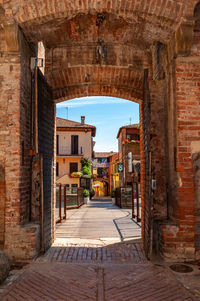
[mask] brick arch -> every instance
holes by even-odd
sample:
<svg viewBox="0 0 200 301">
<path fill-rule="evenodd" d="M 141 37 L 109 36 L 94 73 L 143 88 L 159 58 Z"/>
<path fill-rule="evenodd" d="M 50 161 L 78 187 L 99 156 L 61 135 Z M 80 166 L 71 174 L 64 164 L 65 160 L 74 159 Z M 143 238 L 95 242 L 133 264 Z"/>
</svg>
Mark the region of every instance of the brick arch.
<svg viewBox="0 0 200 301">
<path fill-rule="evenodd" d="M 111 96 L 123 98 L 131 100 L 138 102 L 143 99 L 143 75 L 141 71 L 128 68 L 125 66 L 108 66 L 92 65 L 83 66 L 75 66 L 71 68 L 64 68 L 60 69 L 58 65 L 52 73 L 51 68 L 46 68 L 46 77 L 48 82 L 53 89 L 54 99 L 57 103 L 58 102 L 77 97 L 86 96 L 95 96 L 93 95 L 102 96 Z"/>
<path fill-rule="evenodd" d="M 125 88 L 114 86 L 93 84 L 93 85 L 78 85 L 73 87 L 69 87 L 66 89 L 67 93 L 65 94 L 64 92 L 64 96 L 61 96 L 62 92 L 63 91 L 58 92 L 61 94 L 54 95 L 54 100 L 57 102 L 65 101 L 70 99 L 83 97 L 90 96 L 103 96 L 121 98 L 135 102 L 140 104 L 142 100 L 139 98 L 140 94 L 138 93 L 134 93 L 134 91 L 130 88 Z"/>
<path fill-rule="evenodd" d="M 49 0 L 45 1 L 41 0 L 35 1 L 30 0 L 26 0 L 18 1 L 12 0 L 2 4 L 7 16 L 14 18 L 17 23 L 21 24 L 27 22 L 35 22 L 35 20 L 46 20 L 62 17 L 71 17 L 79 12 L 84 13 L 95 10 L 100 12 L 102 11 L 113 12 L 119 15 L 132 16 L 133 12 L 139 15 L 145 14 L 159 16 L 165 18 L 175 19 L 180 20 L 182 13 L 186 6 L 185 1 L 180 1 L 172 0 L 170 1 L 162 0 L 157 3 L 153 3 L 148 0 L 139 1 L 135 0 L 127 1 L 92 1 L 88 0 L 84 1 L 73 0 L 69 1 L 65 0 L 62 1 L 58 0 Z"/>
</svg>

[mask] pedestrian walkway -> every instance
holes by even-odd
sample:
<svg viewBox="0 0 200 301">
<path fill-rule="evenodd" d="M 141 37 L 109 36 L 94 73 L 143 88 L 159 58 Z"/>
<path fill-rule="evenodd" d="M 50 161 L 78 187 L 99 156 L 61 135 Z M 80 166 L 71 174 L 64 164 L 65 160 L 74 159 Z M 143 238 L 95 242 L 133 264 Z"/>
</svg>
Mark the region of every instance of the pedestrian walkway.
<svg viewBox="0 0 200 301">
<path fill-rule="evenodd" d="M 131 218 L 130 212 L 126 210 L 122 210 L 112 205 L 110 201 L 106 200 L 94 200 L 80 209 L 68 212 L 68 219 L 57 227 L 57 238 L 52 247 L 42 256 L 18 272 L 12 271 L 6 283 L 0 287 L 0 300 L 5 301 L 82 301 L 86 300 L 103 301 L 187 301 L 197 300 L 174 276 L 170 269 L 162 265 L 154 264 L 150 263 L 145 257 L 140 238 L 140 226 L 135 223 Z"/>
<path fill-rule="evenodd" d="M 85 239 L 90 241 L 90 242 L 94 240 L 99 243 L 102 242 L 106 243 L 113 242 L 117 242 L 123 241 L 129 239 L 135 239 L 141 237 L 141 229 L 140 225 L 135 222 L 131 217 L 131 209 L 121 209 L 116 206 L 112 205 L 111 199 L 104 199 L 103 200 L 95 199 L 89 202 L 88 205 L 85 205 L 78 209 L 70 210 L 67 211 L 67 220 L 62 222 L 61 224 L 57 224 L 57 242 L 60 239 Z"/>
</svg>

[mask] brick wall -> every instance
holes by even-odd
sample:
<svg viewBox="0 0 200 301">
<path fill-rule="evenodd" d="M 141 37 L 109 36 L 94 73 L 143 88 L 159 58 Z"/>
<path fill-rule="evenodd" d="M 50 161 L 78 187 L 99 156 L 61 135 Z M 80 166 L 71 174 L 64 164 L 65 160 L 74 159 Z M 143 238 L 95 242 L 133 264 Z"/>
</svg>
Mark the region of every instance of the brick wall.
<svg viewBox="0 0 200 301">
<path fill-rule="evenodd" d="M 1 76 L 0 103 L 1 110 L 0 127 L 1 128 L 0 135 L 1 142 L 0 145 L 0 160 L 2 169 L 5 173 L 5 182 L 1 181 L 1 190 L 5 190 L 5 194 L 1 194 L 1 207 L 0 212 L 5 214 L 0 214 L 0 224 L 4 215 L 4 228 L 0 228 L 4 231 L 4 249 L 9 256 L 12 262 L 16 261 L 26 261 L 37 254 L 40 242 L 39 237 L 39 229 L 37 225 L 33 225 L 29 223 L 30 214 L 30 159 L 29 155 L 30 143 L 30 117 L 31 85 L 29 63 L 29 59 L 32 53 L 20 30 L 14 38 L 13 45 L 17 44 L 18 51 L 7 51 L 6 43 L 0 42 L 3 46 L 0 58 L 0 72 Z M 1 180 L 4 177 L 1 172 Z M 3 203 L 6 206 L 2 209 Z M 1 240 L 2 238 L 2 231 L 1 232 Z"/>
<path fill-rule="evenodd" d="M 179 222 L 179 231 L 178 235 L 185 241 L 185 252 L 189 252 L 192 257 L 195 251 L 194 240 L 196 241 L 196 247 L 199 251 L 200 234 L 199 229 L 200 225 L 199 218 L 199 204 L 197 195 L 198 185 L 198 169 L 200 168 L 198 160 L 198 155 L 200 152 L 200 145 L 199 141 L 200 127 L 199 117 L 200 111 L 200 103 L 199 99 L 200 91 L 199 85 L 200 79 L 200 65 L 191 57 L 187 58 L 178 58 L 176 64 L 177 88 L 177 125 L 178 129 L 177 142 L 177 169 L 179 180 L 177 212 L 177 215 Z"/>
<path fill-rule="evenodd" d="M 6 194 L 1 194 L 1 218 L 1 224 L 6 225 L 2 228 L 1 237 L 2 240 L 2 231 L 8 231 L 8 227 L 13 228 L 20 223 L 20 210 L 19 206 L 20 200 L 20 193 L 19 189 L 20 183 L 20 138 L 20 126 L 19 122 L 20 116 L 20 109 L 19 105 L 20 101 L 20 78 L 19 74 L 20 70 L 20 58 L 19 54 L 9 54 L 4 51 L 0 58 L 0 72 L 1 76 L 0 87 L 0 107 L 1 111 L 0 126 L 0 150 L 1 174 L 1 179 L 6 178 L 1 182 L 1 187 L 5 186 Z M 6 242 L 4 239 L 4 247 L 6 247 Z M 4 44 L 1 50 L 5 49 Z"/>
<path fill-rule="evenodd" d="M 162 219 L 157 235 L 163 254 L 167 256 L 177 253 L 182 259 L 191 258 L 199 254 L 200 237 L 199 212 L 199 110 L 199 14 L 197 5 L 195 13 L 195 35 L 190 57 L 175 59 L 173 37 L 181 20 L 188 21 L 187 17 L 193 17 L 193 10 L 198 1 L 194 0 L 188 1 L 162 0 L 155 3 L 146 0 L 142 1 L 73 1 L 69 2 L 48 0 L 46 7 L 40 0 L 33 4 L 31 0 L 1 1 L 1 12 L 0 69 L 0 164 L 1 168 L 0 181 L 1 196 L 0 211 L 0 240 L 12 260 L 34 256 L 39 248 L 40 234 L 39 226 L 30 224 L 31 202 L 30 159 L 29 155 L 30 143 L 30 117 L 31 79 L 29 67 L 30 56 L 35 55 L 21 34 L 13 37 L 14 31 L 7 30 L 11 34 L 6 36 L 6 24 L 19 23 L 29 41 L 34 42 L 42 39 L 47 47 L 45 70 L 48 82 L 53 87 L 54 98 L 58 101 L 84 96 L 95 95 L 115 96 L 139 102 L 142 97 L 144 60 L 146 49 L 151 49 L 152 41 L 162 40 L 163 46 L 161 50 L 165 49 L 164 44 L 169 44 L 168 51 L 173 53 L 172 57 L 166 55 L 156 68 L 158 50 L 154 48 L 153 63 L 149 62 L 148 68 L 153 70 L 154 77 L 149 78 L 151 114 L 149 131 L 147 135 L 150 140 L 150 148 L 152 155 L 152 176 L 156 178 L 157 184 L 153 197 L 154 219 Z M 50 95 L 43 84 L 41 90 L 43 100 L 40 111 L 39 126 L 40 151 L 44 156 L 44 166 L 47 166 L 47 171 L 44 175 L 45 183 L 45 226 L 46 238 L 45 243 L 48 248 L 52 240 L 52 197 L 52 191 L 49 184 L 52 180 L 53 133 L 55 109 L 49 100 Z M 99 31 L 105 39 L 108 51 L 108 60 L 102 64 L 96 63 L 94 54 Z M 145 190 L 145 183 L 148 191 L 149 178 L 145 178 L 144 133 L 141 127 L 141 176 L 143 180 L 142 191 L 142 220 L 144 226 Z M 97 14 L 104 11 L 106 18 L 101 29 L 97 26 Z M 136 20 L 135 13 L 145 14 L 144 18 Z M 151 206 L 146 212 L 147 220 L 151 219 Z M 9 51 L 8 47 L 19 44 L 19 49 Z M 143 107 L 141 103 L 140 117 L 143 121 Z M 52 137 L 47 142 L 46 137 Z"/>
</svg>

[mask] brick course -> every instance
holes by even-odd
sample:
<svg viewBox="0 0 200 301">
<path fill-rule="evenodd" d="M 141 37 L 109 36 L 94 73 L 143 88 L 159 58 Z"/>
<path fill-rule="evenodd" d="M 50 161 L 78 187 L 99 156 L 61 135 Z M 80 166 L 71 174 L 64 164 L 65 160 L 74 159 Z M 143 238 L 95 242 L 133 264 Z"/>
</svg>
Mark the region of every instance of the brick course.
<svg viewBox="0 0 200 301">
<path fill-rule="evenodd" d="M 156 180 L 156 188 L 150 206 L 146 212 L 146 220 L 154 225 L 153 242 L 158 241 L 157 246 L 165 257 L 174 254 L 176 258 L 188 260 L 198 258 L 200 254 L 199 189 L 199 136 L 200 132 L 199 115 L 200 76 L 199 69 L 199 5 L 197 0 L 185 1 L 166 0 L 156 1 L 50 1 L 12 0 L 8 1 L 0 1 L 1 38 L 0 45 L 0 107 L 1 111 L 0 126 L 0 188 L 1 192 L 0 213 L 0 243 L 13 260 L 29 259 L 38 253 L 40 240 L 39 217 L 34 225 L 30 224 L 32 218 L 31 189 L 31 160 L 29 153 L 31 146 L 31 74 L 29 66 L 30 56 L 36 56 L 37 41 L 43 41 L 45 48 L 45 76 L 47 83 L 40 86 L 45 104 L 39 117 L 40 142 L 48 135 L 52 138 L 48 141 L 44 140 L 48 149 L 40 149 L 41 153 L 52 156 L 47 168 L 53 167 L 53 132 L 55 128 L 55 110 L 45 87 L 49 85 L 53 90 L 53 97 L 56 102 L 76 97 L 95 95 L 114 96 L 128 99 L 140 103 L 140 121 L 144 122 L 143 93 L 143 69 L 149 68 L 150 118 L 148 133 L 149 144 L 152 157 L 152 175 Z M 145 213 L 148 200 L 145 200 L 145 191 L 151 183 L 145 175 L 144 165 L 148 163 L 144 150 L 144 128 L 142 124 L 140 136 L 141 137 L 142 221 L 144 235 Z M 53 210 L 47 200 L 48 216 L 46 226 L 47 237 L 46 244 L 50 246 L 54 233 L 50 232 L 54 226 Z M 96 57 L 100 41 L 106 45 L 107 56 L 98 61 Z M 53 193 L 48 186 L 49 197 Z M 194 38 L 192 35 L 194 24 Z M 54 174 L 49 172 L 48 177 Z"/>
</svg>

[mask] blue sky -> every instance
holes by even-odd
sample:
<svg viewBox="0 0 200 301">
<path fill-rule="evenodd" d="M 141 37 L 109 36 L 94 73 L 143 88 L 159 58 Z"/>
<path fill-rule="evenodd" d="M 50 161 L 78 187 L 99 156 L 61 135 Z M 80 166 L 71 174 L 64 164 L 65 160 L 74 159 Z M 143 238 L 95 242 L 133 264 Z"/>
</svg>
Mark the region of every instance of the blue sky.
<svg viewBox="0 0 200 301">
<path fill-rule="evenodd" d="M 79 122 L 80 122 L 80 116 L 84 115 L 86 118 L 85 123 L 93 125 L 97 127 L 96 136 L 94 139 L 96 142 L 94 151 L 118 151 L 117 141 L 116 136 L 120 127 L 132 123 L 139 123 L 139 104 L 123 99 L 111 97 L 97 97 L 89 97 L 77 98 L 63 102 L 57 104 L 57 117 L 66 118 Z"/>
</svg>

